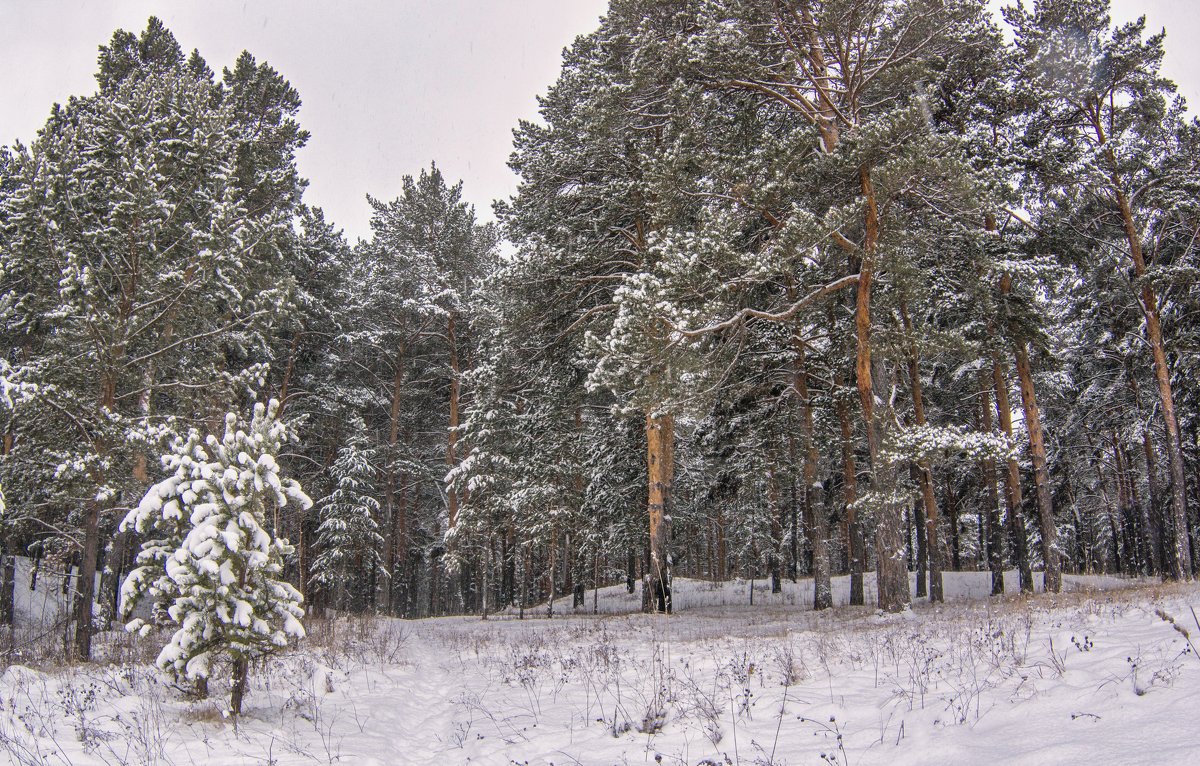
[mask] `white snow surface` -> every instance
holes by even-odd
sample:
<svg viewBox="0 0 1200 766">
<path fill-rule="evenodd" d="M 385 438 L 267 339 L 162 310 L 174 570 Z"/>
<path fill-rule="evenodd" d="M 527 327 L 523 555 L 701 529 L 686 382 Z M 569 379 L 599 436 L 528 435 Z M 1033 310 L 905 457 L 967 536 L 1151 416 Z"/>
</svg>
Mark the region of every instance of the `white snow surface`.
<svg viewBox="0 0 1200 766">
<path fill-rule="evenodd" d="M 229 688 L 213 677 L 211 700 L 187 700 L 148 663 L 129 660 L 153 652 L 154 642 L 113 632 L 99 641 L 114 663 L 33 668 L 13 664 L 0 675 L 0 760 L 12 763 L 127 764 L 519 764 L 712 764 L 1022 764 L 1026 763 L 1185 764 L 1200 762 L 1195 713 L 1200 704 L 1200 661 L 1190 644 L 1200 633 L 1192 608 L 1200 609 L 1200 585 L 1067 576 L 1064 594 L 986 599 L 988 573 L 946 573 L 947 604 L 917 603 L 911 612 L 885 616 L 868 607 L 843 606 L 818 614 L 805 608 L 812 582 L 789 583 L 777 596 L 760 580 L 751 608 L 745 581 L 718 584 L 676 580 L 676 615 L 632 615 L 638 600 L 620 585 L 599 591 L 600 616 L 592 616 L 593 592 L 587 592 L 586 613 L 571 614 L 569 600 L 557 602 L 552 620 L 544 604 L 519 620 L 510 615 L 412 620 L 336 618 L 309 622 L 309 639 L 255 665 L 244 715 L 236 726 L 220 712 Z M 834 592 L 843 603 L 849 589 L 845 578 L 834 578 Z"/>
</svg>

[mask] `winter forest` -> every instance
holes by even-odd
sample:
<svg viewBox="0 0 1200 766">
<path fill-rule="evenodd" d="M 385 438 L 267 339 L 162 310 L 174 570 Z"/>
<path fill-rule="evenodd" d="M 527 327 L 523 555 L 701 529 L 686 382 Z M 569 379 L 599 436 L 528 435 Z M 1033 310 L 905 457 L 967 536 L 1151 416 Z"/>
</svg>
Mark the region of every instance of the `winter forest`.
<svg viewBox="0 0 1200 766">
<path fill-rule="evenodd" d="M 994 15 L 981 0 L 613 0 L 599 27 L 564 50 L 560 76 L 539 99 L 540 119 L 515 126 L 511 159 L 520 190 L 482 217 L 435 164 L 407 170 L 398 198 L 372 198 L 371 236 L 353 243 L 305 197 L 295 158 L 309 139 L 288 74 L 244 51 L 234 62 L 208 61 L 156 18 L 99 49 L 95 92 L 53 106 L 41 131 L 0 150 L 0 544 L 1 752 L 13 763 L 639 763 L 706 764 L 1026 762 L 1013 734 L 1074 744 L 1055 755 L 1138 752 L 1121 762 L 1187 763 L 1191 725 L 1163 714 L 1200 701 L 1192 623 L 1200 550 L 1200 125 L 1160 68 L 1169 32 L 1111 20 L 1108 0 L 1025 0 Z M 1089 720 L 1160 722 L 1153 758 L 1136 742 L 1108 742 Z M 390 685 L 438 715 L 379 700 Z M 439 730 L 426 751 L 398 730 Z"/>
</svg>

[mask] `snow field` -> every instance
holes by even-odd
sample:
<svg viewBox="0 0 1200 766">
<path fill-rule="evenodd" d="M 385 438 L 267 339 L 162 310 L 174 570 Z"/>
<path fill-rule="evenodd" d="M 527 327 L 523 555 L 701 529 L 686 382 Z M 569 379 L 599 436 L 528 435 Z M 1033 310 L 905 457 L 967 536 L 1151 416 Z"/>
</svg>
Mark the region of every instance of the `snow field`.
<svg viewBox="0 0 1200 766">
<path fill-rule="evenodd" d="M 815 614 L 756 591 L 754 608 L 746 607 L 747 583 L 676 582 L 677 604 L 690 606 L 674 615 L 564 615 L 553 619 L 451 618 L 417 621 L 352 618 L 312 621 L 300 649 L 266 660 L 253 670 L 245 714 L 236 725 L 220 713 L 228 687 L 214 682 L 210 701 L 186 700 L 131 650 L 128 636 L 101 644 L 104 652 L 126 647 L 113 664 L 34 669 L 13 665 L 0 676 L 0 751 L 11 763 L 128 764 L 557 764 L 875 764 L 1062 763 L 1183 764 L 1196 762 L 1200 747 L 1193 716 L 1200 699 L 1200 662 L 1190 644 L 1200 632 L 1190 608 L 1200 603 L 1197 585 L 1152 585 L 1099 578 L 1069 578 L 1069 593 L 984 601 L 970 598 L 987 573 L 946 573 L 949 603 L 888 617 L 858 606 Z M 600 591 L 601 606 L 631 599 L 620 586 Z M 774 598 L 802 597 L 804 582 Z"/>
</svg>

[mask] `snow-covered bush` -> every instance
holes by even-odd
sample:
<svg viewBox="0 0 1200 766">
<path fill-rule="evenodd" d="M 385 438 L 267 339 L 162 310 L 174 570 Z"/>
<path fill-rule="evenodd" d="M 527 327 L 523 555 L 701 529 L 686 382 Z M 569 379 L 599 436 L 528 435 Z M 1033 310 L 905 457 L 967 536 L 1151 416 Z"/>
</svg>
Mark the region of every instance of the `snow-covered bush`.
<svg viewBox="0 0 1200 766">
<path fill-rule="evenodd" d="M 220 440 L 210 434 L 202 444 L 196 431 L 177 441 L 162 463 L 173 474 L 151 488 L 137 508 L 122 521 L 122 528 L 133 527 L 147 537 L 138 556 L 138 565 L 121 590 L 121 612 L 128 617 L 138 602 L 149 594 L 160 608 L 159 615 L 177 628 L 157 658 L 158 666 L 191 680 L 208 679 L 215 660 L 228 654 L 234 665 L 231 711 L 239 714 L 249 660 L 287 645 L 290 638 L 303 638 L 301 594 L 280 577 L 285 557 L 293 548 L 270 532 L 279 509 L 293 501 L 306 509 L 313 504 L 297 482 L 282 477 L 275 457 L 293 433 L 277 416 L 278 401 L 256 405 L 251 423 L 243 430 L 235 413 L 227 414 L 225 434 Z M 135 618 L 125 626 L 131 631 L 149 632 L 150 624 Z"/>
</svg>

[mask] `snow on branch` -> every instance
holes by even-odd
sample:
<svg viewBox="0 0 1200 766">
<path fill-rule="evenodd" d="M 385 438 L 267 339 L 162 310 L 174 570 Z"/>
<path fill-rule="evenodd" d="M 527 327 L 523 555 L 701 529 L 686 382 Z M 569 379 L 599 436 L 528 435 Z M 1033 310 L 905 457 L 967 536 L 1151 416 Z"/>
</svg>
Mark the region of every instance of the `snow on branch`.
<svg viewBox="0 0 1200 766">
<path fill-rule="evenodd" d="M 925 460 L 955 453 L 973 460 L 992 458 L 999 460 L 1007 460 L 1017 452 L 1017 442 L 1001 434 L 976 431 L 956 426 L 942 427 L 925 425 L 910 427 L 894 435 L 881 457 L 891 463 Z"/>
<path fill-rule="evenodd" d="M 271 521 L 276 511 L 292 503 L 307 510 L 313 504 L 296 481 L 284 477 L 275 457 L 294 434 L 289 426 L 278 418 L 279 402 L 273 399 L 269 405 L 256 404 L 250 424 L 243 424 L 234 412 L 227 415 L 224 436 L 203 438 L 195 429 L 175 443 L 162 462 L 171 475 L 153 486 L 120 525 L 123 530 L 132 528 L 145 537 L 135 568 L 121 590 L 121 612 L 128 617 L 139 600 L 150 595 L 155 602 L 156 622 L 172 623 L 177 629 L 158 657 L 157 665 L 189 679 L 208 677 L 214 658 L 225 653 L 237 659 L 249 659 L 288 645 L 290 639 L 304 637 L 302 595 L 282 578 L 284 558 L 294 550 L 285 539 L 277 538 Z M 152 625 L 136 618 L 127 624 L 127 630 L 147 633 Z"/>
</svg>

